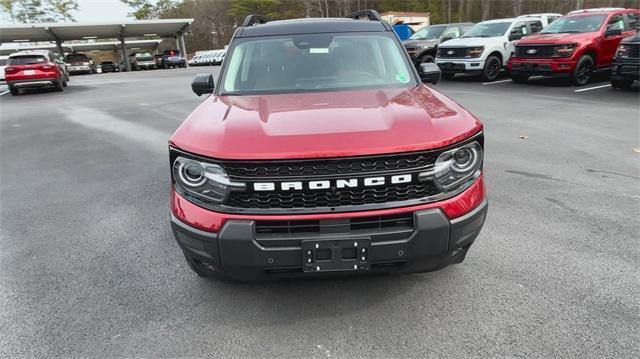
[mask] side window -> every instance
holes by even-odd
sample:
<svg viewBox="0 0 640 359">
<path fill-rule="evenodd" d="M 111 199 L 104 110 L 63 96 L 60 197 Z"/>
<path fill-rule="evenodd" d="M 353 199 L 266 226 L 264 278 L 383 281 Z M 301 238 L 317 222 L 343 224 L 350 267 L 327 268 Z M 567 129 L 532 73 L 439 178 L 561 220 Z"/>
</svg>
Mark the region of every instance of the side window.
<svg viewBox="0 0 640 359">
<path fill-rule="evenodd" d="M 443 39 L 445 38 L 454 39 L 460 37 L 460 31 L 458 27 L 456 26 L 455 26 L 448 28 L 443 34 Z"/>
<path fill-rule="evenodd" d="M 623 16 L 621 15 L 615 15 L 613 16 L 612 16 L 607 25 L 607 30 L 618 30 L 618 29 L 622 31 L 624 28 L 624 23 Z"/>
<path fill-rule="evenodd" d="M 525 22 L 517 22 L 513 27 L 510 33 L 509 37 L 509 41 L 518 40 L 527 35 L 529 35 L 529 31 Z"/>
<path fill-rule="evenodd" d="M 533 34 L 535 34 L 539 32 L 543 29 L 543 26 L 541 21 L 531 21 L 529 23 L 532 35 Z"/>
<path fill-rule="evenodd" d="M 547 16 L 547 23 L 549 24 L 558 19 L 560 17 L 556 16 Z"/>
<path fill-rule="evenodd" d="M 627 26 L 626 30 L 633 30 L 640 29 L 640 14 L 638 13 L 627 13 Z"/>
</svg>

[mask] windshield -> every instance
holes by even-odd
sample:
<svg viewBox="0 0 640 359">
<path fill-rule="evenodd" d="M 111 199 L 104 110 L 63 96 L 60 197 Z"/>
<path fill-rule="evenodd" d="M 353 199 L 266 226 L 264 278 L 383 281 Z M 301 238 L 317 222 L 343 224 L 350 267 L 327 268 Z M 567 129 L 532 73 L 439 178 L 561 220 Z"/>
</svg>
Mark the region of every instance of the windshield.
<svg viewBox="0 0 640 359">
<path fill-rule="evenodd" d="M 38 55 L 26 55 L 24 56 L 20 56 L 10 57 L 8 61 L 9 66 L 10 65 L 28 65 L 44 63 L 46 62 L 46 58 L 44 56 Z"/>
<path fill-rule="evenodd" d="M 409 66 L 393 34 L 357 34 L 342 33 L 338 34 L 312 34 L 240 39 L 226 60 L 227 65 L 222 82 L 222 94 L 246 94 L 326 91 L 378 87 L 405 87 L 414 80 Z"/>
<path fill-rule="evenodd" d="M 580 33 L 597 31 L 601 26 L 606 16 L 604 15 L 592 15 L 588 16 L 577 16 L 560 18 L 552 23 L 540 33 L 542 34 L 569 33 Z"/>
<path fill-rule="evenodd" d="M 138 60 L 154 60 L 154 57 L 149 53 L 137 53 L 136 55 L 135 53 L 135 58 Z"/>
<path fill-rule="evenodd" d="M 432 26 L 426 27 L 421 29 L 411 36 L 410 39 L 415 40 L 431 40 L 439 38 L 442 33 L 446 27 L 444 26 Z"/>
<path fill-rule="evenodd" d="M 503 36 L 511 24 L 511 22 L 501 22 L 499 23 L 479 23 L 474 26 L 466 33 L 462 36 L 463 38 L 474 37 L 496 37 Z"/>
<path fill-rule="evenodd" d="M 69 54 L 71 55 L 67 55 L 66 60 L 68 62 L 89 62 L 90 60 L 88 56 L 83 54 Z"/>
</svg>

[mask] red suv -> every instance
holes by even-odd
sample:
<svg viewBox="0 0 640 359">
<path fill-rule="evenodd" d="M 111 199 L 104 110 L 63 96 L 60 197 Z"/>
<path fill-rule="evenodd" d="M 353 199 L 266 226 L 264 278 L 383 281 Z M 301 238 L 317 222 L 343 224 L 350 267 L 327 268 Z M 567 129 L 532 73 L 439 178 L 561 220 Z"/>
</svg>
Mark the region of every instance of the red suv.
<svg viewBox="0 0 640 359">
<path fill-rule="evenodd" d="M 539 75 L 562 75 L 569 76 L 574 84 L 581 85 L 588 83 L 594 70 L 599 69 L 609 69 L 619 43 L 624 38 L 630 36 L 636 31 L 640 10 L 636 9 L 592 9 L 575 11 L 555 21 L 538 34 L 525 37 L 516 44 L 507 68 L 513 81 L 519 83 L 526 82 L 530 76 Z"/>
<path fill-rule="evenodd" d="M 425 272 L 462 262 L 484 223 L 487 207 L 483 177 L 483 127 L 481 122 L 455 102 L 424 84 L 437 82 L 441 74 L 435 63 L 423 63 L 418 73 L 393 30 L 375 11 L 365 10 L 348 18 L 271 21 L 251 14 L 235 32 L 216 84 L 210 74 L 197 75 L 191 86 L 196 94 L 212 93 L 195 110 L 170 139 L 172 229 L 190 267 L 200 276 L 227 276 L 237 280 L 255 280 L 289 276 L 311 276 L 344 273 L 397 272 Z"/>
<path fill-rule="evenodd" d="M 11 54 L 8 59 L 7 66 L 5 69 L 5 79 L 12 95 L 19 95 L 21 89 L 45 87 L 53 87 L 58 91 L 62 91 L 67 85 L 68 77 L 65 71 L 64 63 L 60 57 L 52 51 L 44 50 L 31 50 L 29 51 L 23 51 Z"/>
</svg>

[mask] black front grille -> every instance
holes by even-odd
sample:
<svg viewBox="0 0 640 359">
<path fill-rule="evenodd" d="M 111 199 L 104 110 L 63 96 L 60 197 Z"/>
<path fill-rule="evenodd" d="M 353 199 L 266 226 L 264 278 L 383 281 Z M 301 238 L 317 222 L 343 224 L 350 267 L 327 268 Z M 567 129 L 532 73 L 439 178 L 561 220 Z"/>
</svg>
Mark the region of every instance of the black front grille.
<svg viewBox="0 0 640 359">
<path fill-rule="evenodd" d="M 378 204 L 419 199 L 440 193 L 430 180 L 425 182 L 409 184 L 373 187 L 361 187 L 337 190 L 335 194 L 331 191 L 317 190 L 307 190 L 287 192 L 232 192 L 226 204 L 231 207 L 242 208 L 271 209 L 276 208 L 290 209 L 295 208 L 335 207 L 344 206 L 355 206 L 369 204 Z"/>
<path fill-rule="evenodd" d="M 300 241 L 308 237 L 317 238 L 318 234 L 333 238 L 339 238 L 341 234 L 356 235 L 365 235 L 373 241 L 386 240 L 397 240 L 407 238 L 414 230 L 414 216 L 412 212 L 398 214 L 338 219 L 282 221 L 256 221 L 255 227 L 256 233 L 256 240 L 262 245 L 267 247 L 288 246 L 300 246 Z"/>
<path fill-rule="evenodd" d="M 467 48 L 439 48 L 438 53 L 438 57 L 447 58 L 463 58 L 467 56 Z"/>
<path fill-rule="evenodd" d="M 625 53 L 625 57 L 630 58 L 640 58 L 640 44 L 637 44 L 625 43 L 621 46 L 624 46 L 627 51 Z"/>
<path fill-rule="evenodd" d="M 523 46 L 515 46 L 515 53 L 516 57 L 527 58 L 549 58 L 553 56 L 554 46 L 545 45 L 539 46 L 521 45 Z"/>
<path fill-rule="evenodd" d="M 360 174 L 372 172 L 389 172 L 397 170 L 421 168 L 433 165 L 437 157 L 438 153 L 432 151 L 428 152 L 387 155 L 318 160 L 280 161 L 262 161 L 258 162 L 250 161 L 230 161 L 223 164 L 226 171 L 233 178 L 238 179 L 275 177 L 273 178 L 304 176 L 348 175 Z"/>
</svg>

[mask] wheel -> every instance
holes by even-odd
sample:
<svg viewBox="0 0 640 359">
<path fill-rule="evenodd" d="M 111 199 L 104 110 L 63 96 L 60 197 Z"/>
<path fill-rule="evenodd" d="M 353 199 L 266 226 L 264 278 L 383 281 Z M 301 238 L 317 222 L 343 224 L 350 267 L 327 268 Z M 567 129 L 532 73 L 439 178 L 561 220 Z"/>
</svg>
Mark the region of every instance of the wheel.
<svg viewBox="0 0 640 359">
<path fill-rule="evenodd" d="M 451 80 L 454 79 L 455 75 L 454 73 L 443 73 L 445 72 L 441 73 L 441 77 L 447 80 Z"/>
<path fill-rule="evenodd" d="M 511 75 L 511 79 L 514 83 L 523 84 L 528 82 L 529 76 L 523 75 Z"/>
<path fill-rule="evenodd" d="M 572 81 L 574 85 L 582 86 L 588 83 L 591 77 L 595 67 L 594 59 L 589 55 L 585 55 L 580 58 L 572 75 Z"/>
<path fill-rule="evenodd" d="M 169 68 L 168 64 L 164 63 L 166 64 L 163 64 L 162 68 L 163 66 L 163 69 L 168 69 Z"/>
<path fill-rule="evenodd" d="M 502 65 L 500 59 L 496 56 L 489 56 L 485 62 L 485 65 L 482 72 L 482 76 L 485 80 L 489 81 L 493 81 L 497 79 L 500 73 Z"/>
<path fill-rule="evenodd" d="M 425 63 L 433 63 L 435 60 L 433 56 L 429 54 L 426 54 L 420 58 L 420 64 Z"/>
<path fill-rule="evenodd" d="M 14 86 L 13 85 L 9 85 L 8 87 L 11 94 L 11 95 L 16 96 L 20 94 L 20 90 Z"/>
<path fill-rule="evenodd" d="M 631 88 L 633 84 L 634 80 L 632 79 L 622 79 L 612 78 L 611 82 L 611 86 L 614 88 L 619 89 L 624 89 L 626 90 Z"/>
<path fill-rule="evenodd" d="M 62 82 L 63 87 L 67 87 L 68 85 L 67 80 L 65 79 L 63 79 L 63 84 Z"/>
<path fill-rule="evenodd" d="M 59 92 L 65 91 L 64 90 L 64 85 L 63 83 L 64 81 L 62 77 L 59 77 L 55 86 L 55 90 Z"/>
</svg>

